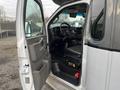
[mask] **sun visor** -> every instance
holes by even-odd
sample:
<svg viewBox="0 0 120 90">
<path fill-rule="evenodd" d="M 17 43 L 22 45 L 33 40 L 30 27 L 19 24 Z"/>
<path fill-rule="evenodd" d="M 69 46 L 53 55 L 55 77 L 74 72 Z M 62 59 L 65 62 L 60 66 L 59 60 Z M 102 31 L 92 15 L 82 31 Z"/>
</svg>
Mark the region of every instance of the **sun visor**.
<svg viewBox="0 0 120 90">
<path fill-rule="evenodd" d="M 53 0 L 53 2 L 59 5 L 65 4 L 66 3 L 78 1 L 79 0 Z"/>
</svg>

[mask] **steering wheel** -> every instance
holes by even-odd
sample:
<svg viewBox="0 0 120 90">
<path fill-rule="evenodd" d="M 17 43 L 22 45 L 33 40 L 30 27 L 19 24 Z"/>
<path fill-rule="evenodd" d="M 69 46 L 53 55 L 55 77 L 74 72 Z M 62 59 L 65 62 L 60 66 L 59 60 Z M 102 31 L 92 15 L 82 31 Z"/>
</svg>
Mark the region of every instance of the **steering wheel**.
<svg viewBox="0 0 120 90">
<path fill-rule="evenodd" d="M 65 36 L 67 31 L 69 31 L 71 26 L 67 23 L 66 22 L 62 22 L 64 23 L 61 23 L 60 28 L 60 33 L 64 36 Z M 68 27 L 67 28 L 66 30 L 62 29 L 63 27 L 63 25 Z"/>
</svg>

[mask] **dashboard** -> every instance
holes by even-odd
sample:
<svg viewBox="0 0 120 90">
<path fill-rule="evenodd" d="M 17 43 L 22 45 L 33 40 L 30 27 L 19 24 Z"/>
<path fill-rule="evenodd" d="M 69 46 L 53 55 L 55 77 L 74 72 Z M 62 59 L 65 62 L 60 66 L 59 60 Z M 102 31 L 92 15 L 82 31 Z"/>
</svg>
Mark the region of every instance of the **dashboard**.
<svg viewBox="0 0 120 90">
<path fill-rule="evenodd" d="M 50 29 L 51 32 L 53 36 L 71 36 L 82 35 L 83 30 L 82 29 L 84 28 L 80 27 L 72 27 L 68 28 L 65 26 L 61 26 L 63 27 L 54 27 Z"/>
</svg>

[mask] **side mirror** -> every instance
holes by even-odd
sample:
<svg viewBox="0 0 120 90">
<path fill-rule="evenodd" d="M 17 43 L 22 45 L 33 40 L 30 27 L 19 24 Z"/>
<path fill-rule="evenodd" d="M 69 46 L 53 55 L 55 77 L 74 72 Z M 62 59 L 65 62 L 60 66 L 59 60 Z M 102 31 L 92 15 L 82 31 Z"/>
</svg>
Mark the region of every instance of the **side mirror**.
<svg viewBox="0 0 120 90">
<path fill-rule="evenodd" d="M 25 36 L 27 37 L 31 37 L 32 33 L 32 32 L 31 28 L 32 30 L 31 25 L 31 21 L 27 21 L 29 22 L 25 22 Z"/>
</svg>

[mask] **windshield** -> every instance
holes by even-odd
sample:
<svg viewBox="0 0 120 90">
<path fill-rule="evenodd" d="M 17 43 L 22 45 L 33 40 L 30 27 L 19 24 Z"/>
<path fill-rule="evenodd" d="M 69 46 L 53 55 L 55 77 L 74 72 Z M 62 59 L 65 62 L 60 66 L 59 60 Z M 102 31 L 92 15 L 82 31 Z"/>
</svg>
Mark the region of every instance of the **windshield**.
<svg viewBox="0 0 120 90">
<path fill-rule="evenodd" d="M 70 26 L 77 27 L 82 27 L 85 21 L 85 17 L 83 17 L 82 13 L 80 16 L 79 14 L 74 18 L 69 16 L 71 15 L 63 13 L 59 15 L 60 16 L 56 18 L 51 27 L 54 28 L 52 27 L 60 26 L 62 24 L 60 23 L 67 22 Z M 58 19 L 58 20 L 57 21 L 57 19 Z"/>
<path fill-rule="evenodd" d="M 52 28 L 57 27 L 58 25 L 58 28 L 61 24 L 62 23 L 67 23 L 72 27 L 83 27 L 83 26 L 85 22 L 86 11 L 85 13 L 84 11 L 78 8 L 81 6 L 75 6 L 71 8 L 68 8 L 64 10 L 58 15 L 56 17 L 53 21 L 51 27 Z"/>
</svg>

